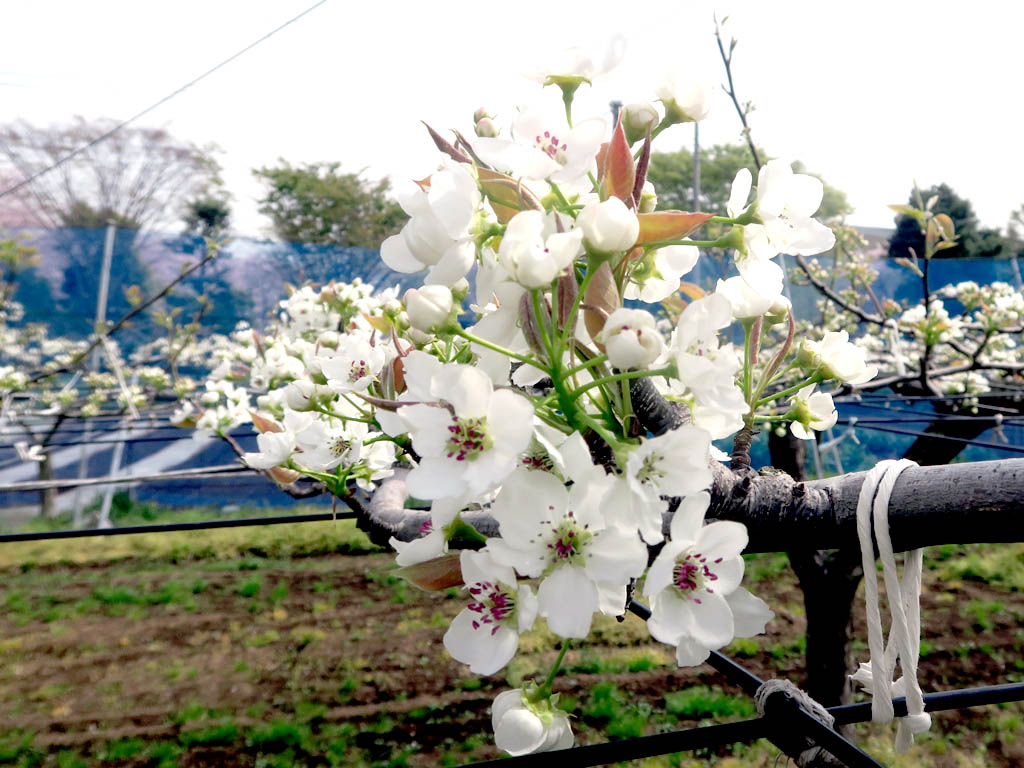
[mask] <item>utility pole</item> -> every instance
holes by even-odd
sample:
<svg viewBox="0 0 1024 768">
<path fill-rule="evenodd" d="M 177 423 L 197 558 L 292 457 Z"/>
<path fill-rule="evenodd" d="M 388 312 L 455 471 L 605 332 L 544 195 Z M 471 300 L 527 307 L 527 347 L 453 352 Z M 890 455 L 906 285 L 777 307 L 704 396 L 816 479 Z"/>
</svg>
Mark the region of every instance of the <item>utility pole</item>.
<svg viewBox="0 0 1024 768">
<path fill-rule="evenodd" d="M 617 100 L 614 100 L 609 103 L 613 118 L 613 130 L 618 123 L 619 117 L 620 112 L 623 105 L 621 101 Z"/>
<path fill-rule="evenodd" d="M 109 221 L 106 229 L 94 327 L 94 333 L 100 334 L 105 333 L 106 317 L 113 252 L 117 227 L 113 221 Z M 78 479 L 82 479 L 87 475 L 89 455 L 89 443 L 91 439 L 90 421 L 86 420 L 83 434 L 78 471 Z M 83 499 L 81 488 L 77 487 L 73 497 L 73 528 L 81 527 Z M 94 372 L 98 370 L 102 345 L 98 345 L 93 351 L 89 363 L 90 370 Z"/>
</svg>

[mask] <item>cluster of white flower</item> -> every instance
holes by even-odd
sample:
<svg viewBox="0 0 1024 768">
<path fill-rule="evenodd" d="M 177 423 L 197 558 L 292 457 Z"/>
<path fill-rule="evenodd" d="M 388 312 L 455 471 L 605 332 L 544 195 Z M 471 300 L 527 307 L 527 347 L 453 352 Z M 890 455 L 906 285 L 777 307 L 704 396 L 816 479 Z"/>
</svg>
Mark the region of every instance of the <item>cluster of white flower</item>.
<svg viewBox="0 0 1024 768">
<path fill-rule="evenodd" d="M 712 215 L 655 209 L 657 196 L 634 157 L 649 153 L 652 138 L 674 123 L 701 119 L 707 112 L 707 90 L 671 79 L 658 91 L 664 115 L 652 103 L 631 104 L 613 130 L 600 118 L 571 122 L 572 93 L 616 56 L 576 52 L 569 58 L 576 70 L 548 71 L 539 79 L 564 91 L 565 116 L 527 106 L 505 127 L 479 109 L 473 145 L 431 133 L 442 155 L 434 171 L 400 199 L 410 221 L 382 245 L 382 258 L 393 270 L 424 275 L 425 284 L 398 299 L 359 284 L 297 289 L 281 307 L 279 322 L 265 334 L 239 329 L 208 383 L 196 424 L 222 430 L 250 417 L 261 434 L 245 461 L 284 482 L 306 474 L 338 494 L 372 486 L 404 464 L 408 494 L 430 503 L 430 521 L 414 541 L 392 541 L 405 572 L 450 567 L 467 589 L 467 604 L 444 636 L 450 654 L 483 675 L 503 669 L 538 618 L 567 644 L 589 634 L 595 615 L 623 616 L 634 586 L 651 601 L 651 635 L 675 648 L 679 665 L 696 665 L 735 638 L 761 633 L 773 613 L 741 585 L 747 533 L 740 523 L 706 520 L 716 450 L 711 443 L 766 420 L 788 420 L 803 439 L 836 423 L 831 396 L 813 390 L 822 381 L 864 384 L 876 372 L 843 333 L 795 344 L 791 331 L 777 354 L 757 356 L 764 334 L 793 327 L 775 256 L 781 252 L 812 254 L 832 247 L 832 232 L 812 218 L 822 199 L 822 183 L 774 160 L 762 169 L 753 203 L 750 173 L 737 175 L 722 237 L 712 242 L 689 239 Z M 499 695 L 492 712 L 498 745 L 513 755 L 571 745 L 572 732 L 552 693 L 549 680 Z M 667 321 L 648 309 L 622 306 L 625 298 L 650 305 L 678 295 L 680 280 L 699 259 L 698 246 L 734 247 L 738 273 Z M 638 393 L 655 391 L 687 407 L 690 422 L 657 435 L 645 431 Z M 486 538 L 462 518 L 465 510 L 488 508 L 498 533 Z M 475 266 L 475 321 L 460 325 Z M 453 540 L 475 539 L 478 547 L 455 558 L 446 553 Z M 723 337 L 737 322 L 744 332 L 742 346 Z M 661 547 L 649 568 L 650 547 Z"/>
</svg>

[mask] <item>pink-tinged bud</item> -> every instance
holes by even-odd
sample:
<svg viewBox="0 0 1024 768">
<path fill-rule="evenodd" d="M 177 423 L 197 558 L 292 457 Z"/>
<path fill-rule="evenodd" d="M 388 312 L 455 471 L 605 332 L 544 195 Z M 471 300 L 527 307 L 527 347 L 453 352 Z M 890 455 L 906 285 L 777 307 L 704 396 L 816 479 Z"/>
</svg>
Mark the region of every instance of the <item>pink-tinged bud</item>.
<svg viewBox="0 0 1024 768">
<path fill-rule="evenodd" d="M 626 105 L 622 112 L 622 122 L 627 140 L 632 144 L 644 138 L 649 130 L 653 131 L 661 120 L 656 106 L 648 102 L 637 102 Z"/>
<path fill-rule="evenodd" d="M 485 107 L 480 107 L 473 113 L 473 119 L 474 123 L 478 123 L 483 120 L 493 118 L 493 116 L 487 111 Z"/>
<path fill-rule="evenodd" d="M 623 201 L 614 196 L 602 202 L 587 205 L 577 217 L 577 225 L 583 230 L 585 242 L 591 250 L 600 253 L 608 253 L 625 251 L 636 243 L 639 232 L 639 222 L 635 213 L 627 209 Z"/>
<path fill-rule="evenodd" d="M 595 341 L 604 345 L 610 362 L 615 368 L 626 369 L 646 367 L 656 360 L 665 350 L 665 343 L 657 330 L 653 315 L 643 310 L 620 308 L 613 312 L 607 319 L 601 332 L 595 337 Z"/>
<path fill-rule="evenodd" d="M 426 285 L 419 289 L 409 289 L 404 296 L 404 301 L 411 326 L 419 331 L 430 332 L 445 324 L 449 319 L 453 309 L 453 297 L 449 288 L 442 285 Z"/>
<path fill-rule="evenodd" d="M 557 285 L 557 294 L 558 314 L 560 329 L 564 330 L 566 326 L 566 321 L 578 297 L 579 287 L 574 272 L 570 270 L 559 277 Z M 574 333 L 577 317 L 573 317 L 570 332 L 570 336 Z"/>
<path fill-rule="evenodd" d="M 499 135 L 499 131 L 493 120 L 489 117 L 485 117 L 475 123 L 474 129 L 477 136 L 484 138 L 494 138 Z"/>
</svg>

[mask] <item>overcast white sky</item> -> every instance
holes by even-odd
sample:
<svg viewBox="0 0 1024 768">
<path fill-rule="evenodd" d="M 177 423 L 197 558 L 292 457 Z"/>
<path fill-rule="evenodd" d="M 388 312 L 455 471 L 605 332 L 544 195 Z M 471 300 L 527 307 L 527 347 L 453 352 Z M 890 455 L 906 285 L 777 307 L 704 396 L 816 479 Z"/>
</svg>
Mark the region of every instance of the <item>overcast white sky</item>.
<svg viewBox="0 0 1024 768">
<path fill-rule="evenodd" d="M 577 98 L 576 118 L 606 113 L 609 100 L 650 100 L 665 71 L 692 72 L 717 85 L 723 78 L 713 36 L 712 14 L 730 17 L 725 31 L 739 39 L 733 68 L 740 96 L 757 104 L 751 119 L 756 140 L 772 155 L 795 158 L 845 192 L 856 209 L 852 224 L 891 226 L 887 203 L 904 202 L 914 179 L 923 186 L 944 181 L 973 202 L 984 224 L 1003 227 L 1010 211 L 1024 203 L 1020 82 L 1024 4 L 1015 2 L 934 0 L 927 2 L 725 2 L 672 0 L 637 3 L 483 2 L 409 2 L 332 0 L 143 119 L 196 143 L 217 142 L 235 208 L 235 230 L 244 235 L 266 234 L 266 222 L 255 210 L 260 188 L 248 171 L 282 157 L 292 162 L 339 160 L 347 171 L 365 170 L 367 177 L 420 178 L 430 172 L 436 156 L 419 121 L 470 131 L 472 111 L 481 104 L 505 116 L 527 101 L 557 99 L 520 75 L 536 52 L 623 30 L 630 40 L 622 67 Z M 180 0 L 170 3 L 103 0 L 37 0 L 6 4 L 0 53 L 0 120 L 23 118 L 36 123 L 61 122 L 73 116 L 123 118 L 132 115 L 314 3 L 310 0 Z M 701 131 L 702 144 L 739 140 L 738 120 L 721 91 Z M 692 143 L 692 127 L 669 129 L 657 142 L 667 150 Z"/>
</svg>

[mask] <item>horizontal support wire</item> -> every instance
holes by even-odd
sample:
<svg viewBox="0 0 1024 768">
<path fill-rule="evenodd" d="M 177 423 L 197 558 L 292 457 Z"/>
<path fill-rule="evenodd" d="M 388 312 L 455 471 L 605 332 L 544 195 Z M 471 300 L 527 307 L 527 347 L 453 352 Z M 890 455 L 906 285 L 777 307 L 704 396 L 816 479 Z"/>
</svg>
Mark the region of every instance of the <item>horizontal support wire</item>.
<svg viewBox="0 0 1024 768">
<path fill-rule="evenodd" d="M 126 437 L 111 439 L 63 441 L 45 443 L 42 448 L 78 446 L 107 445 L 127 444 L 157 442 L 168 442 L 185 441 L 194 442 L 198 440 L 205 441 L 221 440 L 219 436 L 213 435 L 203 438 L 198 438 L 193 435 L 175 434 L 177 435 L 158 435 L 138 438 Z M 240 433 L 232 433 L 230 437 L 239 438 L 256 437 L 259 433 L 255 431 Z M 13 444 L 0 444 L 0 448 L 15 449 Z"/>
<path fill-rule="evenodd" d="M 102 529 L 86 529 L 0 534 L 0 543 L 7 543 L 61 539 L 188 531 L 312 522 L 323 522 L 356 517 L 356 513 L 347 509 L 333 512 L 264 517 L 144 525 Z"/>
<path fill-rule="evenodd" d="M 39 481 L 30 481 L 0 485 L 0 493 L 35 491 L 50 489 L 67 489 L 79 487 L 115 484 L 129 484 L 154 480 L 196 478 L 238 473 L 255 473 L 254 469 L 236 464 L 229 464 L 202 468 L 184 469 L 146 475 L 127 475 L 77 479 L 63 479 Z"/>
<path fill-rule="evenodd" d="M 735 722 L 703 726 L 666 733 L 620 741 L 575 747 L 567 750 L 472 763 L 465 767 L 556 764 L 562 768 L 581 768 L 684 751 L 716 747 L 732 743 L 746 743 L 767 737 L 772 725 L 763 717 Z M 933 712 L 1024 700 L 1024 682 L 926 694 L 924 698 L 926 711 Z M 871 702 L 829 708 L 837 726 L 865 722 L 871 719 Z M 894 709 L 897 716 L 907 715 L 905 698 L 894 699 Z"/>
<path fill-rule="evenodd" d="M 765 718 L 778 724 L 795 721 L 800 731 L 829 752 L 852 768 L 867 766 L 871 768 L 884 768 L 878 762 L 840 734 L 820 722 L 785 694 L 780 692 L 768 697 L 765 703 Z M 711 651 L 707 663 L 753 698 L 765 682 L 748 670 L 717 651 Z M 646 606 L 632 600 L 626 608 L 645 621 L 651 617 L 651 610 Z M 771 736 L 767 736 L 771 742 L 788 753 L 786 746 L 792 747 L 793 740 L 791 734 L 785 734 L 786 743 L 781 743 Z M 772 734 L 778 734 L 780 729 L 772 728 Z"/>
<path fill-rule="evenodd" d="M 915 430 L 909 430 L 864 423 L 858 420 L 851 425 L 856 429 L 864 428 L 864 429 L 916 437 L 926 437 L 931 439 L 955 442 L 1014 453 L 1024 454 L 1024 447 L 956 437 L 936 433 L 932 433 Z M 838 419 L 837 424 L 841 426 L 850 426 L 850 421 L 846 419 Z"/>
</svg>

